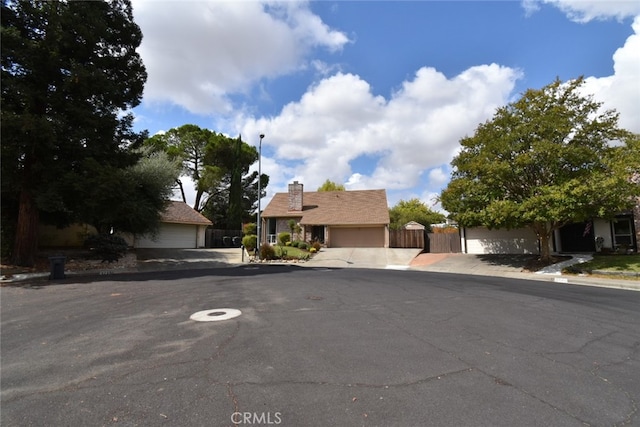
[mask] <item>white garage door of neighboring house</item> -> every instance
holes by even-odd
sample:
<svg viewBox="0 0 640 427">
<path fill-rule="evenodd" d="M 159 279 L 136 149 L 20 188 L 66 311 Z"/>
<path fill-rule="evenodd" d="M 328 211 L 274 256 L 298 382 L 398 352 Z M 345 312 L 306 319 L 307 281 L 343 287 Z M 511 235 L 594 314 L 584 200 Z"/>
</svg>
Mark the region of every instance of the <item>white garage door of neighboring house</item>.
<svg viewBox="0 0 640 427">
<path fill-rule="evenodd" d="M 384 247 L 385 243 L 385 227 L 347 227 L 343 228 L 339 227 L 330 227 L 329 231 L 330 247 Z"/>
<path fill-rule="evenodd" d="M 495 229 L 491 230 L 481 227 L 475 228 L 465 228 L 464 232 L 466 237 L 466 252 L 470 254 L 535 254 L 539 253 L 537 239 L 533 231 L 529 228 L 508 230 L 504 229 Z"/>
<path fill-rule="evenodd" d="M 196 248 L 197 231 L 198 227 L 196 225 L 178 224 L 173 224 L 165 223 L 160 225 L 160 230 L 155 241 L 150 237 L 143 237 L 136 239 L 136 247 L 141 248 Z"/>
</svg>

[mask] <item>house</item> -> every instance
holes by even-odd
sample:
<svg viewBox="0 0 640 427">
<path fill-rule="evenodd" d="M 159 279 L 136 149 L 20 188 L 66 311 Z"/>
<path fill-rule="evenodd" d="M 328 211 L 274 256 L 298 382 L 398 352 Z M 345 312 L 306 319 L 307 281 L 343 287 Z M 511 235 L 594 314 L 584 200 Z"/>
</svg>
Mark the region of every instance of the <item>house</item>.
<svg viewBox="0 0 640 427">
<path fill-rule="evenodd" d="M 205 229 L 212 224 L 208 219 L 190 207 L 186 203 L 177 201 L 170 201 L 162 216 L 159 230 L 156 236 L 135 236 L 127 235 L 123 236 L 130 246 L 137 248 L 196 248 L 205 246 Z M 60 230 L 54 226 L 41 225 L 39 231 L 39 241 L 41 247 L 81 247 L 88 235 L 96 233 L 95 227 L 84 224 L 75 224 Z"/>
<path fill-rule="evenodd" d="M 617 215 L 613 220 L 606 220 L 598 218 L 585 222 L 568 224 L 555 231 L 550 243 L 550 252 L 561 253 L 595 252 L 603 250 L 633 250 L 640 253 L 640 202 L 634 210 Z M 460 232 L 462 252 L 472 254 L 540 254 L 536 234 L 529 228 L 525 228 L 508 230 L 504 229 L 495 229 L 491 230 L 483 227 L 461 228 Z"/>
<path fill-rule="evenodd" d="M 299 226 L 299 233 L 292 238 L 307 241 L 318 240 L 328 247 L 389 247 L 389 225 L 390 221 L 386 194 L 385 190 L 334 191 L 326 192 L 304 192 L 302 183 L 295 181 L 288 188 L 288 193 L 277 193 L 261 214 L 262 241 L 276 243 L 278 234 L 282 232 L 290 232 L 290 219 Z"/>
<path fill-rule="evenodd" d="M 213 224 L 211 221 L 182 201 L 170 201 L 161 218 L 160 229 L 156 236 L 143 236 L 134 238 L 132 244 L 134 248 L 197 248 L 205 246 L 205 232 L 207 227 Z"/>
</svg>

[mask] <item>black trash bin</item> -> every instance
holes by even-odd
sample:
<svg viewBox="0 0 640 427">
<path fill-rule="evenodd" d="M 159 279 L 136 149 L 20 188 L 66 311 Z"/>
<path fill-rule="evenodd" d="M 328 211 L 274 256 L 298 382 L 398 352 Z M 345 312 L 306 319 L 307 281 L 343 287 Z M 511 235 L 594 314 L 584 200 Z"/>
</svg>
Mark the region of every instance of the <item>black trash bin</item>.
<svg viewBox="0 0 640 427">
<path fill-rule="evenodd" d="M 65 279 L 65 274 L 64 272 L 66 257 L 61 255 L 59 256 L 53 256 L 49 257 L 50 263 L 50 273 L 49 280 L 54 280 Z"/>
</svg>

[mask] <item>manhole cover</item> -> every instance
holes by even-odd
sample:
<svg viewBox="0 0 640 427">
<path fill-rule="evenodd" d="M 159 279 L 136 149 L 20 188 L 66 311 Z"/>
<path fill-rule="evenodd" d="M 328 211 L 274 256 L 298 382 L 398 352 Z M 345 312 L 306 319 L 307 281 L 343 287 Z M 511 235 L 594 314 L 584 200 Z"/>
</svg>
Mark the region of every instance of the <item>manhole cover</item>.
<svg viewBox="0 0 640 427">
<path fill-rule="evenodd" d="M 200 311 L 193 314 L 190 317 L 191 320 L 205 322 L 217 321 L 228 320 L 237 317 L 242 314 L 240 310 L 227 308 L 223 308 L 221 309 L 215 309 Z"/>
</svg>

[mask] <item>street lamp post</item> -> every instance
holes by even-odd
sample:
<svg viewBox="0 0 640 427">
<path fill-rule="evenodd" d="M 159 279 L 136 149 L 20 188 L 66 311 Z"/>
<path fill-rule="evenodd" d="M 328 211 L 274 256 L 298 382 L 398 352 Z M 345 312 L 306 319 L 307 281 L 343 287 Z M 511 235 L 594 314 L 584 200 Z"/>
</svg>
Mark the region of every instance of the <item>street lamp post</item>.
<svg viewBox="0 0 640 427">
<path fill-rule="evenodd" d="M 258 199 L 257 222 L 257 244 L 258 254 L 260 254 L 261 242 L 261 237 L 262 233 L 261 226 L 261 148 L 262 140 L 265 135 L 260 133 L 259 138 L 259 158 L 258 191 Z"/>
</svg>

